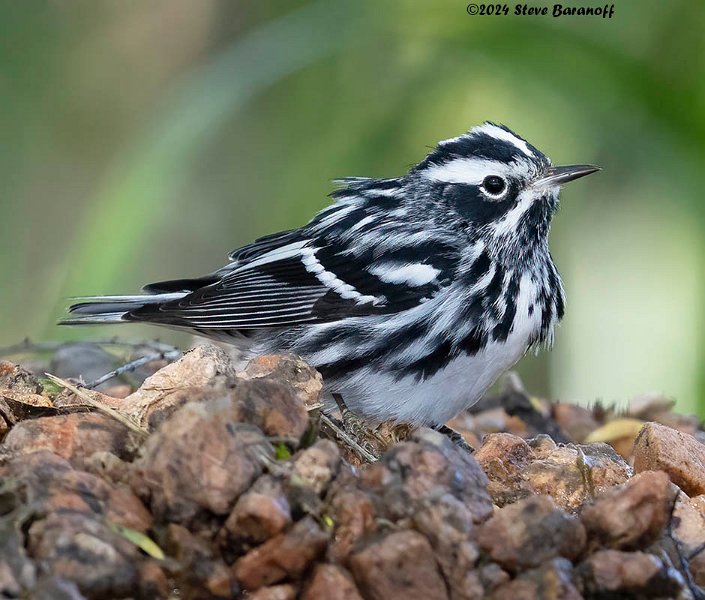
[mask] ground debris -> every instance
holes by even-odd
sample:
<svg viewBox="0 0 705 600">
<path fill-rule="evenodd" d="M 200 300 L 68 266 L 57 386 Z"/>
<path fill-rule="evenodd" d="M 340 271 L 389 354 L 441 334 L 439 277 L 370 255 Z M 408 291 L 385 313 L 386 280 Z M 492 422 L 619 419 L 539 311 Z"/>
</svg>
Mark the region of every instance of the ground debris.
<svg viewBox="0 0 705 600">
<path fill-rule="evenodd" d="M 44 367 L 63 376 L 65 391 L 16 364 L 0 362 L 0 597 L 67 598 L 150 598 L 286 600 L 467 599 L 702 598 L 705 576 L 705 437 L 696 419 L 672 413 L 672 401 L 655 395 L 634 399 L 626 415 L 604 406 L 587 407 L 550 403 L 529 396 L 515 377 L 501 395 L 487 399 L 451 423 L 476 450 L 472 455 L 435 430 L 382 423 L 372 429 L 374 463 L 355 455 L 353 446 L 318 429 L 323 398 L 321 376 L 297 356 L 261 356 L 240 371 L 227 353 L 214 346 L 199 346 L 171 363 L 180 354 L 159 345 L 129 346 L 129 360 L 87 344 L 57 345 Z M 81 381 L 102 382 L 100 391 L 90 390 Z"/>
</svg>

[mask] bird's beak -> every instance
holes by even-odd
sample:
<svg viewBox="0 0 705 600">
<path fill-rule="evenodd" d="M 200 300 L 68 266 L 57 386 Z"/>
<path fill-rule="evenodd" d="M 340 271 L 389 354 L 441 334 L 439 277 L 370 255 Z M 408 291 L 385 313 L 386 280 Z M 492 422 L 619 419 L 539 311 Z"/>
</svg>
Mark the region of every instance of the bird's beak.
<svg viewBox="0 0 705 600">
<path fill-rule="evenodd" d="M 535 185 L 547 187 L 550 186 L 558 186 L 601 170 L 600 167 L 593 165 L 572 165 L 570 166 L 565 166 L 551 167 L 546 170 L 544 177 L 537 181 Z"/>
</svg>

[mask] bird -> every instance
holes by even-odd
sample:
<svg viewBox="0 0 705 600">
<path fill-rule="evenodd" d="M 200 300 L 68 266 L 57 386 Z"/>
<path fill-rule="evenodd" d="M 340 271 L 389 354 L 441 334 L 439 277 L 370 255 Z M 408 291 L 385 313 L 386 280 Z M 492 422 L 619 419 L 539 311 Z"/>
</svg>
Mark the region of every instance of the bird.
<svg viewBox="0 0 705 600">
<path fill-rule="evenodd" d="M 458 136 L 440 142 L 404 175 L 392 178 L 349 177 L 337 180 L 331 203 L 302 227 L 267 235 L 230 253 L 228 264 L 206 276 L 149 283 L 136 295 L 78 297 L 61 324 L 149 323 L 184 330 L 237 347 L 244 361 L 263 354 L 292 353 L 300 356 L 322 374 L 327 407 L 337 394 L 351 412 L 373 422 L 389 421 L 417 425 L 440 426 L 478 401 L 498 378 L 530 350 L 552 345 L 555 327 L 564 315 L 565 295 L 562 281 L 549 251 L 548 234 L 562 185 L 600 170 L 594 165 L 553 166 L 549 158 L 507 126 L 487 121 Z"/>
</svg>

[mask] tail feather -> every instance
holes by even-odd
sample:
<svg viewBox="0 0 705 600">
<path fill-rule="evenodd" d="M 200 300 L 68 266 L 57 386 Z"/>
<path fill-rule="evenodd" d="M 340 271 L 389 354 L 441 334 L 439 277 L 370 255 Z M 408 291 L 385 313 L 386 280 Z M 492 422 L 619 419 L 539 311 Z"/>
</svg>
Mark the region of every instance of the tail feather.
<svg viewBox="0 0 705 600">
<path fill-rule="evenodd" d="M 180 292 L 176 293 L 150 294 L 122 296 L 90 296 L 74 298 L 81 301 L 70 306 L 68 312 L 73 316 L 60 320 L 59 325 L 103 324 L 124 322 L 130 320 L 128 317 L 131 312 L 148 305 L 159 304 L 182 298 L 186 293 Z"/>
</svg>

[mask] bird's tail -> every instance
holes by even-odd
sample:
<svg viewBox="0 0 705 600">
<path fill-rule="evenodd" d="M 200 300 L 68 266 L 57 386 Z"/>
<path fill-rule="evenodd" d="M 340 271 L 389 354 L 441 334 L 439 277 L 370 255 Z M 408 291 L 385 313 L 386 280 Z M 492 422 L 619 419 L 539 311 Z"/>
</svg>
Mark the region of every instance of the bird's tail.
<svg viewBox="0 0 705 600">
<path fill-rule="evenodd" d="M 174 293 L 167 293 L 115 296 L 91 296 L 75 298 L 78 302 L 70 306 L 68 310 L 71 316 L 59 321 L 60 325 L 104 324 L 126 322 L 131 320 L 129 316 L 131 312 L 148 305 L 160 304 L 182 298 L 186 293 L 181 291 Z"/>
</svg>

